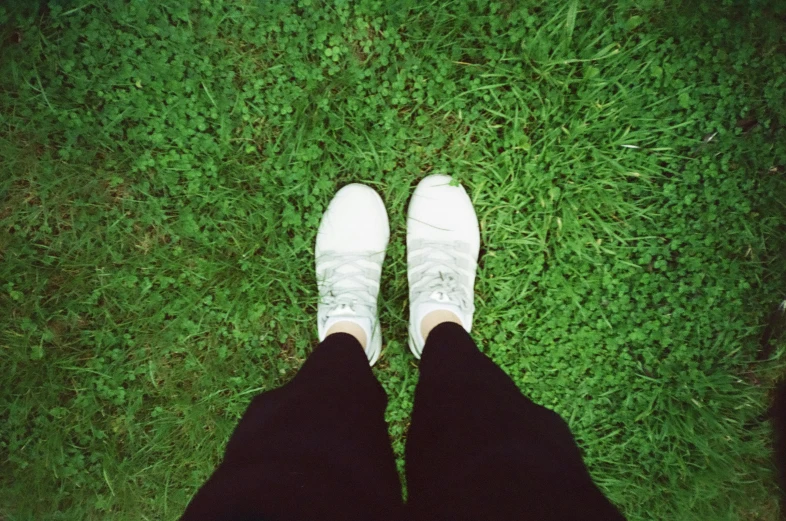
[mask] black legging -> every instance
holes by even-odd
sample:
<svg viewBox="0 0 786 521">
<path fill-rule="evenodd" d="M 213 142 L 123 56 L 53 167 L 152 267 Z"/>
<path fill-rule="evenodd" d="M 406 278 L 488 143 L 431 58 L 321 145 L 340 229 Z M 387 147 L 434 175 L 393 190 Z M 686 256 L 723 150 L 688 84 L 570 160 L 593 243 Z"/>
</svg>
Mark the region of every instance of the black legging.
<svg viewBox="0 0 786 521">
<path fill-rule="evenodd" d="M 404 502 L 384 419 L 387 397 L 372 373 L 360 344 L 348 334 L 330 335 L 312 354 L 292 381 L 280 388 L 255 397 L 229 441 L 222 463 L 191 501 L 181 520 L 244 521 L 423 519 L 428 520 L 620 520 L 625 519 L 592 482 L 567 424 L 555 413 L 526 399 L 507 375 L 479 350 L 461 326 L 449 323 L 437 326 L 429 335 L 420 365 L 421 372 L 406 447 L 407 506 Z"/>
</svg>

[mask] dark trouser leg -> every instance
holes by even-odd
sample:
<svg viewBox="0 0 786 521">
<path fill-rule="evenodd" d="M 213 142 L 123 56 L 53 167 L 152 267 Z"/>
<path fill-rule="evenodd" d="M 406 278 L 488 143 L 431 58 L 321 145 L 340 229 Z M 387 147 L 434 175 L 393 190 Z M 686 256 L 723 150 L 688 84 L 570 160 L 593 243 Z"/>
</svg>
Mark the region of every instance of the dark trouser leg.
<svg viewBox="0 0 786 521">
<path fill-rule="evenodd" d="M 384 418 L 387 399 L 381 385 L 376 381 L 360 344 L 348 334 L 334 334 L 320 344 L 291 382 L 278 389 L 257 396 L 247 410 L 229 441 L 222 463 L 191 501 L 181 520 L 242 521 L 256 519 L 268 521 L 291 520 L 372 520 L 397 518 L 402 507 L 401 488 Z"/>
<path fill-rule="evenodd" d="M 477 348 L 469 335 L 457 324 L 441 324 L 432 331 L 425 346 L 420 367 L 420 376 L 406 450 L 406 470 L 410 509 L 416 519 L 443 520 L 561 520 L 620 520 L 624 519 L 592 482 L 567 424 L 555 413 L 534 403 L 523 395 L 509 377 Z"/>
</svg>

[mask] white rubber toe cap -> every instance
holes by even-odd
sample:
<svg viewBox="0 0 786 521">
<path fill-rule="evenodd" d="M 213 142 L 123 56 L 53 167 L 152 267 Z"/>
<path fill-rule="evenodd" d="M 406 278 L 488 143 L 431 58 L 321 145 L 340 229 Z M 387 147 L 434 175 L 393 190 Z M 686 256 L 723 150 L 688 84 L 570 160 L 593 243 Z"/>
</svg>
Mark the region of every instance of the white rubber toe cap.
<svg viewBox="0 0 786 521">
<path fill-rule="evenodd" d="M 462 241 L 470 244 L 471 252 L 477 258 L 480 244 L 479 225 L 471 200 L 463 187 L 452 185 L 450 175 L 436 174 L 425 178 L 418 184 L 410 202 L 407 224 L 408 237 L 436 241 Z"/>
<path fill-rule="evenodd" d="M 350 184 L 341 188 L 333 198 L 323 216 L 318 233 L 315 250 L 317 256 L 324 251 L 359 252 L 383 252 L 388 244 L 389 236 L 389 224 L 385 205 L 375 190 L 363 184 Z"/>
</svg>

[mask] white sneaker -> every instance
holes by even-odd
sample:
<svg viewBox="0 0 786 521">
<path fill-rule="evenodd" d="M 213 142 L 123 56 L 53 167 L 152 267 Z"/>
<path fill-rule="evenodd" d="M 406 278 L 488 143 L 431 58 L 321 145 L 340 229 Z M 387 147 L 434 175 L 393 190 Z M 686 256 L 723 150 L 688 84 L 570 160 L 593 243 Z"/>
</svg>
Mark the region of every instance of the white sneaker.
<svg viewBox="0 0 786 521">
<path fill-rule="evenodd" d="M 380 196 L 370 187 L 359 184 L 350 184 L 340 189 L 330 203 L 322 218 L 318 232 L 315 249 L 316 271 L 319 295 L 318 312 L 318 334 L 320 342 L 324 340 L 329 329 L 337 322 L 348 321 L 359 325 L 366 334 L 366 351 L 371 366 L 376 362 L 380 354 L 382 344 L 377 312 L 377 300 L 382 266 L 389 237 L 389 225 L 386 209 Z"/>
<path fill-rule="evenodd" d="M 432 311 L 441 310 L 450 311 L 459 317 L 465 330 L 471 331 L 474 308 L 474 295 L 473 291 L 480 241 L 478 220 L 470 199 L 463 187 L 450 185 L 451 179 L 448 175 L 431 175 L 422 180 L 415 190 L 410 203 L 407 224 L 407 253 L 410 309 L 409 346 L 415 357 L 420 358 L 425 342 L 421 332 L 421 324 L 424 317 Z"/>
</svg>

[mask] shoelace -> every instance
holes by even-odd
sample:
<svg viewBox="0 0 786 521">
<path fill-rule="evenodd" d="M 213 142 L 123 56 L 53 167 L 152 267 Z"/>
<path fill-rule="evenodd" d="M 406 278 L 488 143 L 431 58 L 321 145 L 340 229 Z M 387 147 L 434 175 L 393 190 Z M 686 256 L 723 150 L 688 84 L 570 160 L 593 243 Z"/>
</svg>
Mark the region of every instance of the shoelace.
<svg viewBox="0 0 786 521">
<path fill-rule="evenodd" d="M 410 257 L 411 261 L 415 267 L 412 272 L 411 295 L 411 303 L 427 301 L 449 302 L 459 307 L 462 311 L 470 313 L 475 310 L 469 294 L 468 280 L 472 274 L 468 266 L 474 266 L 474 261 L 466 251 L 470 248 L 462 242 L 437 243 L 431 242 L 412 245 Z"/>
<path fill-rule="evenodd" d="M 319 289 L 321 296 L 321 302 L 328 310 L 325 317 L 348 314 L 358 314 L 357 306 L 366 307 L 372 314 L 376 312 L 376 299 L 377 283 L 375 279 L 377 267 L 367 254 L 328 252 L 321 254 L 320 263 L 323 270 L 322 280 L 319 281 Z"/>
</svg>

